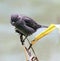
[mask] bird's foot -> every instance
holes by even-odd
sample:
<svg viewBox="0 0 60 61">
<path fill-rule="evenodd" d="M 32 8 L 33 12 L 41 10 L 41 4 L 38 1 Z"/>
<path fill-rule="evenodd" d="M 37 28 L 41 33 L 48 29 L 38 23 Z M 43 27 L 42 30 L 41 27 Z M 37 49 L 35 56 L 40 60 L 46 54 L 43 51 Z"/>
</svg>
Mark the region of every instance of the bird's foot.
<svg viewBox="0 0 60 61">
<path fill-rule="evenodd" d="M 22 45 L 24 45 L 24 41 L 25 43 L 24 39 L 22 42 L 21 40 Z"/>
</svg>

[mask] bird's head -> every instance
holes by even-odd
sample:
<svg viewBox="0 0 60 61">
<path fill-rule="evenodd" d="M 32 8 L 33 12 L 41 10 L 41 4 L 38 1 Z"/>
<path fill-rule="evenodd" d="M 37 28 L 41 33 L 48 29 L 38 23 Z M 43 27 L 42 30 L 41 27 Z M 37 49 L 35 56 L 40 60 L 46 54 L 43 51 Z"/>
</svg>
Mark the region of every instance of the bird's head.
<svg viewBox="0 0 60 61">
<path fill-rule="evenodd" d="M 17 15 L 19 14 L 14 14 L 12 15 L 11 16 L 11 24 L 14 26 L 15 23 L 21 19 L 21 16 Z"/>
</svg>

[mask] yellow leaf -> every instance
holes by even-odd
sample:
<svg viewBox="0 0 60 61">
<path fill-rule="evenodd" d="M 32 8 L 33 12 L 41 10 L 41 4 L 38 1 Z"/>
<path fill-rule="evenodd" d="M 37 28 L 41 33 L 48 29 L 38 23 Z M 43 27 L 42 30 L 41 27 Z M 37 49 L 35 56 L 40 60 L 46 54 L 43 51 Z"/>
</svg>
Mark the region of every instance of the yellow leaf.
<svg viewBox="0 0 60 61">
<path fill-rule="evenodd" d="M 45 36 L 50 33 L 56 28 L 55 24 L 51 24 L 48 28 L 35 37 L 34 41 L 33 39 L 31 43 L 32 45 L 36 43 L 37 41 Z"/>
</svg>

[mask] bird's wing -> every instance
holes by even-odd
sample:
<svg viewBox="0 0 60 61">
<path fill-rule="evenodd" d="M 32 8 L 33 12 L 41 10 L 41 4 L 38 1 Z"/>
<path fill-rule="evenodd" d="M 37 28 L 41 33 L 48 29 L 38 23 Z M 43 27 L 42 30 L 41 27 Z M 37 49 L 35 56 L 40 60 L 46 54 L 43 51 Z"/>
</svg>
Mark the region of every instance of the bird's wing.
<svg viewBox="0 0 60 61">
<path fill-rule="evenodd" d="M 37 29 L 39 25 L 32 19 L 28 17 L 24 17 L 23 20 L 25 21 L 26 25 L 36 30 Z"/>
<path fill-rule="evenodd" d="M 37 23 L 32 19 L 28 17 L 24 17 L 23 19 L 26 23 L 27 25 L 31 24 L 29 25 L 33 25 Z"/>
</svg>

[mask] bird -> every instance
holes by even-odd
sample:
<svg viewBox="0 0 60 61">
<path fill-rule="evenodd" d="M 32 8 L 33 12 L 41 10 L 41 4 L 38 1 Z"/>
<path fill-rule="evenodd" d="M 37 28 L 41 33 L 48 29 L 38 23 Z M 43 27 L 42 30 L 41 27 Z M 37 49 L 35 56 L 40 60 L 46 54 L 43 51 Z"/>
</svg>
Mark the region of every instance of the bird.
<svg viewBox="0 0 60 61">
<path fill-rule="evenodd" d="M 23 15 L 16 14 L 12 14 L 11 17 L 11 24 L 15 27 L 15 31 L 20 34 L 20 38 L 23 46 L 25 44 L 23 43 L 26 38 L 34 33 L 40 28 L 47 28 L 48 26 L 41 25 L 39 24 L 31 18 L 27 16 Z M 24 41 L 23 39 L 22 41 L 24 35 L 25 37 Z"/>
</svg>

